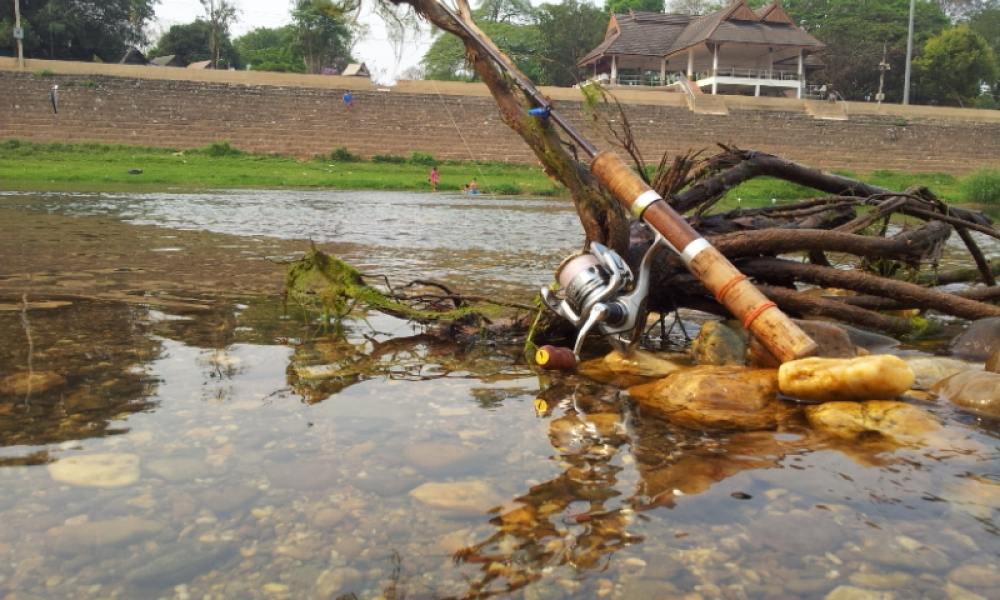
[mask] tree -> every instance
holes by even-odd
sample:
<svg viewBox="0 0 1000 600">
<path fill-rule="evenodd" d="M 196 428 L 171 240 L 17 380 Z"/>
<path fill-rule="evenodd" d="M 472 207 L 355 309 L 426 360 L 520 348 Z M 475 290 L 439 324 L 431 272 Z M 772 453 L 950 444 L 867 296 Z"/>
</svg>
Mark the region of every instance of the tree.
<svg viewBox="0 0 1000 600">
<path fill-rule="evenodd" d="M 242 62 L 254 70 L 261 71 L 294 72 L 301 73 L 305 72 L 305 63 L 296 43 L 296 31 L 293 26 L 287 25 L 279 28 L 257 28 L 234 40 L 233 44 L 237 51 Z"/>
<path fill-rule="evenodd" d="M 878 64 L 882 57 L 884 43 L 888 47 L 887 58 L 891 68 L 886 77 L 886 94 L 889 101 L 901 101 L 905 61 L 909 0 L 868 0 L 864 2 L 853 0 L 784 0 L 784 7 L 799 24 L 827 45 L 821 56 L 826 66 L 821 76 L 848 99 L 861 100 L 872 97 L 878 91 L 879 77 Z M 927 40 L 949 26 L 949 21 L 936 2 L 929 0 L 918 0 L 916 6 L 914 48 L 921 48 Z"/>
<path fill-rule="evenodd" d="M 293 27 L 296 42 L 295 48 L 303 59 L 307 72 L 317 74 L 322 72 L 324 67 L 342 67 L 352 60 L 349 51 L 351 35 L 342 18 L 343 11 L 328 0 L 297 0 L 292 11 Z"/>
<path fill-rule="evenodd" d="M 229 27 L 236 21 L 238 10 L 231 0 L 200 0 L 204 8 L 209 26 L 209 45 L 210 57 L 212 61 L 211 68 L 218 68 L 221 55 L 222 41 L 229 38 Z"/>
<path fill-rule="evenodd" d="M 542 75 L 543 68 L 539 50 L 543 44 L 538 27 L 531 25 L 521 25 L 504 22 L 500 23 L 483 21 L 478 25 L 518 66 L 524 73 L 534 81 L 539 81 Z M 452 80 L 471 81 L 476 77 L 468 65 L 463 45 L 459 39 L 450 35 L 439 35 L 427 52 L 421 62 L 425 72 L 425 78 L 431 80 Z"/>
<path fill-rule="evenodd" d="M 933 103 L 967 105 L 980 95 L 982 83 L 992 85 L 997 81 L 998 69 L 996 56 L 983 37 L 973 31 L 967 26 L 959 26 L 945 31 L 927 41 L 921 57 L 915 61 L 914 65 L 919 76 L 919 90 L 922 96 Z"/>
<path fill-rule="evenodd" d="M 211 25 L 206 21 L 199 19 L 191 23 L 172 26 L 161 38 L 156 47 L 148 53 L 153 56 L 157 56 L 173 54 L 185 63 L 189 63 L 214 59 L 210 49 Z M 219 50 L 221 59 L 231 66 L 238 67 L 242 64 L 240 58 L 227 34 L 220 38 Z"/>
<path fill-rule="evenodd" d="M 725 0 L 669 0 L 667 3 L 666 11 L 670 13 L 696 15 L 703 15 L 721 9 L 726 5 Z"/>
<path fill-rule="evenodd" d="M 576 65 L 579 59 L 600 43 L 604 36 L 608 18 L 604 12 L 589 4 L 575 0 L 564 0 L 559 4 L 544 4 L 538 8 L 538 31 L 542 46 L 540 54 L 546 58 L 540 63 L 541 75 L 539 83 L 547 85 L 569 86 L 575 84 L 584 78 Z"/>
<path fill-rule="evenodd" d="M 534 12 L 529 3 L 518 0 L 485 0 L 473 13 L 482 30 L 533 80 L 538 81 L 543 71 L 540 48 L 543 42 L 540 37 L 538 28 L 534 24 Z M 425 78 L 432 80 L 471 80 L 475 77 L 467 62 L 464 47 L 458 37 L 447 35 L 439 35 L 420 62 L 425 72 Z"/>
<path fill-rule="evenodd" d="M 27 57 L 54 59 L 118 61 L 130 45 L 141 45 L 147 42 L 143 27 L 154 17 L 154 6 L 158 0 L 21 0 L 22 27 L 25 31 L 24 47 Z M 13 30 L 14 18 L 13 1 L 0 1 L 0 46 L 14 47 Z"/>
<path fill-rule="evenodd" d="M 606 0 L 605 7 L 605 12 L 609 14 L 619 14 L 626 13 L 630 10 L 636 11 L 653 12 L 664 12 L 664 0 Z"/>
</svg>

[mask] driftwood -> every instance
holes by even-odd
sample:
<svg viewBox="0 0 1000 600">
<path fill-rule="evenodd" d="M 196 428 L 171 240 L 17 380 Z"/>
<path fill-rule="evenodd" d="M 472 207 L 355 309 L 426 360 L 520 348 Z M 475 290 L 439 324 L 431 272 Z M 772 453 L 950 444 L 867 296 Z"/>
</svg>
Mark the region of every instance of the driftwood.
<svg viewBox="0 0 1000 600">
<path fill-rule="evenodd" d="M 974 239 L 973 232 L 1000 239 L 1000 233 L 982 213 L 945 204 L 926 188 L 891 190 L 811 168 L 767 153 L 722 146 L 719 153 L 702 161 L 697 151 L 678 157 L 663 156 L 650 184 L 703 235 L 761 287 L 786 312 L 799 316 L 821 316 L 900 334 L 916 327 L 911 320 L 879 311 L 905 309 L 930 310 L 967 319 L 1000 315 L 996 282 L 1000 261 L 987 257 Z M 530 117 L 531 101 L 504 72 L 516 68 L 508 59 L 502 68 L 477 52 L 475 45 L 436 0 L 390 0 L 397 4 L 407 4 L 435 25 L 463 39 L 469 64 L 491 91 L 504 121 L 527 142 L 547 173 L 568 188 L 588 241 L 601 241 L 623 254 L 634 266 L 651 240 L 648 232 L 636 229 L 618 203 L 600 186 L 576 153 L 547 120 Z M 724 315 L 724 310 L 671 253 L 662 251 L 655 261 L 649 307 L 659 313 L 685 306 Z M 775 177 L 814 189 L 827 196 L 767 207 L 713 212 L 722 197 L 735 186 L 760 176 Z M 616 118 L 597 123 L 613 132 L 604 136 L 639 164 L 641 155 L 628 128 L 626 109 L 602 91 L 604 111 L 618 111 Z M 954 232 L 964 244 L 974 268 L 938 274 L 936 267 L 943 245 Z M 466 0 L 458 0 L 458 17 L 478 33 Z M 805 288 L 817 286 L 850 290 L 850 295 L 803 293 Z M 946 291 L 935 287 L 961 281 L 972 287 L 976 279 L 984 286 Z M 645 165 L 637 164 L 644 177 Z"/>
</svg>

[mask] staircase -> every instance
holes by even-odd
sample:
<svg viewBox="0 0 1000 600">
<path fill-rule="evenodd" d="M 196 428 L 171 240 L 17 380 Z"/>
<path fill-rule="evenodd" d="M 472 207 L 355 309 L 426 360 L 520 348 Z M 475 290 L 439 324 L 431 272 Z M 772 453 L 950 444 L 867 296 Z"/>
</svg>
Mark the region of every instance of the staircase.
<svg viewBox="0 0 1000 600">
<path fill-rule="evenodd" d="M 817 100 L 805 100 L 804 104 L 806 112 L 816 119 L 825 120 L 845 121 L 849 120 L 847 108 L 847 103 L 843 101 Z"/>
<path fill-rule="evenodd" d="M 677 80 L 673 85 L 684 91 L 688 106 L 691 111 L 696 114 L 715 115 L 729 115 L 728 108 L 722 96 L 704 94 L 700 87 L 687 78 L 685 74 L 679 72 Z"/>
</svg>

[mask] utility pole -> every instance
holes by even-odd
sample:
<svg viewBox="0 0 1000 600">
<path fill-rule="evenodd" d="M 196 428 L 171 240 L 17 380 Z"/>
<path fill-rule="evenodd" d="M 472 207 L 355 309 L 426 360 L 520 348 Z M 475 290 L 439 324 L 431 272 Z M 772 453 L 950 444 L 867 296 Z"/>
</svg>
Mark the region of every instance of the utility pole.
<svg viewBox="0 0 1000 600">
<path fill-rule="evenodd" d="M 908 32 L 904 82 L 903 99 L 902 104 L 909 105 L 911 74 L 911 66 L 913 46 L 914 28 L 915 0 L 910 0 L 910 6 Z"/>
<path fill-rule="evenodd" d="M 887 60 L 887 44 L 884 43 L 883 54 L 882 60 L 879 64 L 880 75 L 878 92 L 876 96 L 877 103 L 880 105 L 885 99 L 884 88 L 884 80 L 886 71 L 890 70 L 891 66 Z"/>
<path fill-rule="evenodd" d="M 24 69 L 23 42 L 24 33 L 21 27 L 20 16 L 20 0 L 14 0 L 15 14 L 15 18 L 14 37 L 17 41 L 18 61 L 18 68 Z"/>
</svg>

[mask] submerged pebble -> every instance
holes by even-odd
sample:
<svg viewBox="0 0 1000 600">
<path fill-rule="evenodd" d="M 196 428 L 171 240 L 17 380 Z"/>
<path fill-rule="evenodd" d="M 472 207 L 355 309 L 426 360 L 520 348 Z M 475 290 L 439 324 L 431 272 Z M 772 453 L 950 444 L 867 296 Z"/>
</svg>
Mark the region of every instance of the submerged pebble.
<svg viewBox="0 0 1000 600">
<path fill-rule="evenodd" d="M 55 481 L 77 486 L 108 488 L 124 487 L 135 483 L 140 477 L 140 459 L 138 455 L 126 453 L 119 454 L 105 453 L 92 454 L 64 457 L 47 466 L 49 474 Z"/>
</svg>

